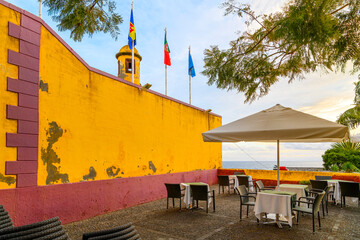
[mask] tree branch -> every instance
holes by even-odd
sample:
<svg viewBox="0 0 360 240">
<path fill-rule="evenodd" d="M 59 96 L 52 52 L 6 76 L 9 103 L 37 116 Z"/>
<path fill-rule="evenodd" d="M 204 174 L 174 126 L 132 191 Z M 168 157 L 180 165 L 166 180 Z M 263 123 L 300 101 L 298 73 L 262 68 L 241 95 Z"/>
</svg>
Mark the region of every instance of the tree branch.
<svg viewBox="0 0 360 240">
<path fill-rule="evenodd" d="M 254 15 L 249 12 L 246 11 L 234 5 L 230 4 L 228 5 L 238 10 L 239 11 L 243 12 L 248 15 L 252 17 L 253 19 L 254 20 L 260 25 L 264 28 L 266 29 L 266 27 L 259 21 L 257 19 Z"/>
<path fill-rule="evenodd" d="M 264 35 L 253 47 L 250 47 L 252 48 L 248 50 L 243 54 L 248 54 L 250 52 L 255 48 L 269 35 L 278 25 L 276 25 Z"/>
<path fill-rule="evenodd" d="M 330 13 L 331 15 L 336 13 L 346 7 L 350 5 L 348 4 L 350 3 L 346 4 L 341 7 Z"/>
</svg>

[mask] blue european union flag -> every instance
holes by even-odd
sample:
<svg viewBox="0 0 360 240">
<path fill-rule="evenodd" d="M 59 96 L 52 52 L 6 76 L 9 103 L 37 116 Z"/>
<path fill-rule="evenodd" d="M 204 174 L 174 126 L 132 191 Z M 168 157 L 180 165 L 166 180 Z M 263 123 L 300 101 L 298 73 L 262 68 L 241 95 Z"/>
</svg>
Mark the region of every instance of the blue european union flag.
<svg viewBox="0 0 360 240">
<path fill-rule="evenodd" d="M 189 50 L 189 61 L 188 74 L 192 76 L 190 77 L 194 77 L 196 76 L 195 71 L 194 65 L 192 59 L 190 52 Z"/>
</svg>

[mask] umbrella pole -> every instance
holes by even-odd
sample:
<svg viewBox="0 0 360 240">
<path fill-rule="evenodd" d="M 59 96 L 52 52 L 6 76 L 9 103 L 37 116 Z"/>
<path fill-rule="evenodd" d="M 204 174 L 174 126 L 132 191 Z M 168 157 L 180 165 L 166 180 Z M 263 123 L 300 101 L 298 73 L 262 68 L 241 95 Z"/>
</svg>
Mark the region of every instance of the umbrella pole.
<svg viewBox="0 0 360 240">
<path fill-rule="evenodd" d="M 280 142 L 281 141 L 277 140 L 277 186 L 281 185 L 280 184 L 280 170 L 279 172 L 280 166 L 279 167 L 280 163 L 279 165 L 280 162 L 280 153 L 279 155 L 280 147 Z"/>
</svg>

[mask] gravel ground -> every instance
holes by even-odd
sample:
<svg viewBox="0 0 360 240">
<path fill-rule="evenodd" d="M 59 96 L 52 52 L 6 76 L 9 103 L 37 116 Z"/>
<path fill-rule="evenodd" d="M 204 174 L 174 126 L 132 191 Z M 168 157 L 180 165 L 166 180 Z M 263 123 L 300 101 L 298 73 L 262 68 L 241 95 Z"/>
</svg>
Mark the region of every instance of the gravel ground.
<svg viewBox="0 0 360 240">
<path fill-rule="evenodd" d="M 246 207 L 243 208 L 243 221 L 239 220 L 239 196 L 232 194 L 218 194 L 216 191 L 216 211 L 214 212 L 210 209 L 208 214 L 203 210 L 197 210 L 193 211 L 184 209 L 179 213 L 179 200 L 175 201 L 175 208 L 166 209 L 166 198 L 134 207 L 102 215 L 89 219 L 64 225 L 64 227 L 71 239 L 76 240 L 82 238 L 82 233 L 108 229 L 130 222 L 135 226 L 142 239 L 215 239 L 219 240 L 226 239 L 302 239 L 306 240 L 317 239 L 344 239 L 351 240 L 360 239 L 360 209 L 357 202 L 347 201 L 348 206 L 341 209 L 340 206 L 329 204 L 329 214 L 320 220 L 322 227 L 320 231 L 316 222 L 316 232 L 312 234 L 312 219 L 311 215 L 300 216 L 299 225 L 293 224 L 292 228 L 285 226 L 281 229 L 273 225 L 257 224 L 252 207 L 248 218 L 246 218 Z M 217 185 L 211 187 L 217 190 Z M 198 204 L 204 206 L 203 202 Z"/>
</svg>

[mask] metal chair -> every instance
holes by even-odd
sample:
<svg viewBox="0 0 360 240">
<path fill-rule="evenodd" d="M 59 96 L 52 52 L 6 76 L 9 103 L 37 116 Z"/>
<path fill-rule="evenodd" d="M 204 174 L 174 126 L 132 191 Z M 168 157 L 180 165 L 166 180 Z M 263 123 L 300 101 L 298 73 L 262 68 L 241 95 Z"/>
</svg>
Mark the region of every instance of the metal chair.
<svg viewBox="0 0 360 240">
<path fill-rule="evenodd" d="M 315 176 L 315 180 L 331 180 L 331 176 Z"/>
<path fill-rule="evenodd" d="M 334 192 L 330 190 L 332 188 L 329 186 L 327 181 L 315 180 L 310 180 L 311 184 L 311 189 L 309 192 L 310 196 L 313 193 L 318 193 L 324 191 L 325 191 L 325 197 L 324 197 L 321 205 L 323 213 L 323 216 L 325 216 L 324 202 L 325 202 L 326 208 L 326 212 L 328 215 L 328 199 L 330 194 L 331 196 Z"/>
<path fill-rule="evenodd" d="M 294 206 L 292 209 L 292 210 L 297 212 L 297 224 L 299 221 L 300 212 L 303 213 L 308 214 L 312 214 L 313 232 L 315 232 L 315 216 L 316 212 L 318 216 L 319 228 L 320 230 L 321 228 L 320 212 L 319 211 L 321 203 L 325 195 L 325 191 L 323 191 L 318 193 L 317 193 L 313 202 L 304 201 L 300 200 L 307 197 L 300 197 L 299 200 L 293 201 L 296 203 L 297 201 L 298 205 L 299 206 Z M 300 203 L 306 203 L 312 205 L 312 207 L 302 207 L 301 208 Z"/>
<path fill-rule="evenodd" d="M 360 196 L 359 183 L 355 182 L 347 182 L 339 181 L 341 193 L 341 208 L 344 201 L 344 206 L 346 206 L 345 199 L 345 197 L 353 197 L 358 198 L 358 206 L 360 206 Z"/>
<path fill-rule="evenodd" d="M 267 186 L 265 187 L 261 180 L 257 180 L 259 181 L 256 181 L 256 186 L 259 191 L 266 190 L 273 190 L 277 187 L 275 186 Z"/>
<path fill-rule="evenodd" d="M 255 206 L 256 197 L 256 193 L 249 193 L 247 190 L 245 185 L 241 185 L 235 188 L 236 192 L 240 197 L 240 222 L 242 219 L 242 207 L 243 205 L 247 206 L 247 216 L 248 218 L 249 206 Z M 255 196 L 251 196 L 250 194 L 255 194 Z M 249 199 L 254 199 L 254 201 L 250 201 Z"/>
<path fill-rule="evenodd" d="M 174 209 L 175 205 L 175 198 L 179 198 L 180 200 L 180 212 L 181 210 L 181 199 L 184 195 L 185 194 L 181 192 L 185 190 L 181 190 L 180 184 L 176 184 L 166 183 L 165 184 L 167 191 L 167 210 L 168 208 L 168 202 L 169 198 L 172 198 L 173 206 Z"/>
<path fill-rule="evenodd" d="M 218 175 L 217 178 L 218 176 L 219 190 L 219 195 L 220 193 L 220 188 L 221 186 L 224 194 L 224 187 L 228 187 L 228 191 L 230 195 L 231 186 L 235 187 L 234 186 L 234 182 L 235 183 L 234 179 L 229 180 L 229 176 L 225 175 Z M 234 192 L 235 194 L 235 189 Z"/>
<path fill-rule="evenodd" d="M 192 204 L 194 207 L 194 201 L 196 201 L 196 206 L 198 209 L 198 202 L 201 201 L 206 201 L 206 213 L 208 213 L 208 211 L 209 199 L 213 198 L 213 209 L 215 213 L 215 190 L 209 191 L 208 190 L 208 186 L 206 185 L 191 185 L 190 183 L 190 186 L 192 194 Z M 211 194 L 212 192 L 212 196 Z"/>
<path fill-rule="evenodd" d="M 90 240 L 95 239 L 99 240 L 116 239 L 133 240 L 137 240 L 141 239 L 135 228 L 132 224 L 133 223 L 128 223 L 118 227 L 101 231 L 91 232 L 83 234 L 82 240 Z"/>
</svg>

